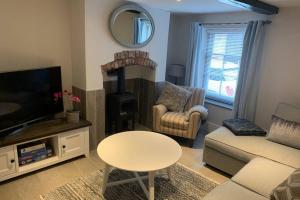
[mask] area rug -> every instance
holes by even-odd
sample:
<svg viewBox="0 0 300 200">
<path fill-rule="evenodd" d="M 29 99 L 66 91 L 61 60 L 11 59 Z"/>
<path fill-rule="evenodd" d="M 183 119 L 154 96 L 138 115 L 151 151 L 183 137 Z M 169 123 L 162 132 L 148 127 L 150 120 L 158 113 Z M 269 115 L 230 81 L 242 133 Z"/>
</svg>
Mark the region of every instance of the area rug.
<svg viewBox="0 0 300 200">
<path fill-rule="evenodd" d="M 143 200 L 147 199 L 138 182 L 129 183 L 116 186 L 108 187 L 104 195 L 101 194 L 103 171 L 99 170 L 86 177 L 81 177 L 50 192 L 41 196 L 41 200 Z M 200 200 L 208 193 L 218 185 L 215 182 L 211 181 L 195 172 L 180 164 L 175 164 L 171 169 L 171 174 L 172 184 L 167 176 L 155 177 L 155 200 Z M 113 170 L 109 176 L 109 181 L 115 181 L 134 177 L 134 175 L 130 172 L 118 170 Z M 147 185 L 147 180 L 145 180 L 145 184 Z"/>
</svg>

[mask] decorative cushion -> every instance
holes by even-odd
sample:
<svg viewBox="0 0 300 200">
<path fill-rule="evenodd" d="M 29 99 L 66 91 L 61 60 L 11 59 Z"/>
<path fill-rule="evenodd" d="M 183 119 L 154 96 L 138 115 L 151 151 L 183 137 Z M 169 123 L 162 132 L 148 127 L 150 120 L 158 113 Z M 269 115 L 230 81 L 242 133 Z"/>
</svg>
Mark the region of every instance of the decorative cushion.
<svg viewBox="0 0 300 200">
<path fill-rule="evenodd" d="M 230 131 L 232 131 L 235 135 L 240 136 L 265 136 L 266 134 L 266 132 L 262 129 L 253 123 L 245 119 L 229 119 L 223 121 L 223 126 L 227 127 Z"/>
<path fill-rule="evenodd" d="M 185 116 L 184 113 L 172 112 L 168 112 L 162 116 L 161 120 L 161 124 L 166 127 L 177 129 L 183 130 L 187 130 L 188 128 L 189 123 L 185 120 Z"/>
<path fill-rule="evenodd" d="M 286 120 L 273 115 L 273 119 L 271 127 L 269 133 L 267 137 L 268 140 L 274 142 L 289 146 L 295 148 L 300 149 L 300 125 L 299 123 Z"/>
<path fill-rule="evenodd" d="M 280 200 L 295 200 L 300 199 L 300 169 L 298 169 L 287 178 L 287 180 L 286 180 L 276 188 L 274 189 L 273 194 L 273 198 L 271 199 Z"/>
<path fill-rule="evenodd" d="M 185 113 L 185 120 L 188 121 L 189 121 L 190 117 L 193 112 L 199 112 L 201 115 L 200 116 L 202 120 L 205 120 L 206 119 L 208 115 L 208 111 L 204 106 L 200 105 L 195 105 L 197 106 L 194 106 L 191 108 L 186 112 Z"/>
<path fill-rule="evenodd" d="M 192 93 L 189 91 L 183 88 L 170 83 L 167 83 L 161 94 L 156 103 L 157 104 L 161 104 L 165 105 L 168 109 L 168 110 L 176 112 L 183 112 L 184 107 L 186 104 Z"/>
</svg>

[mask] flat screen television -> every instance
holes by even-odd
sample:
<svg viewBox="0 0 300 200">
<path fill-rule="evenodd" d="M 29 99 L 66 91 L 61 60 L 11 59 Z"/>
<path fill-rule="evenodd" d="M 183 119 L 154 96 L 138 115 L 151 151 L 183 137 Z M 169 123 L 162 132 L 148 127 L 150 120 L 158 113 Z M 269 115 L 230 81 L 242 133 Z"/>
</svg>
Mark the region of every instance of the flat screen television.
<svg viewBox="0 0 300 200">
<path fill-rule="evenodd" d="M 62 98 L 57 101 L 54 100 L 54 93 L 62 91 L 61 71 L 61 67 L 47 67 L 47 68 L 10 72 L 0 73 L 0 136 L 13 130 L 21 127 L 27 124 L 47 118 L 52 117 L 56 114 L 63 111 L 63 102 Z"/>
</svg>

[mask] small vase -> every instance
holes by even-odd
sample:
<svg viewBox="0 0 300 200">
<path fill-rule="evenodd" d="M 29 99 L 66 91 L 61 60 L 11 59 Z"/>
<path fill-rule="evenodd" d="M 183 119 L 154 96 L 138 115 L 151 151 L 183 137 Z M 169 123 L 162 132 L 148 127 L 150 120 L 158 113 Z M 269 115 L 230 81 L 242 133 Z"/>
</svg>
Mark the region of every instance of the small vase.
<svg viewBox="0 0 300 200">
<path fill-rule="evenodd" d="M 67 111 L 66 114 L 66 118 L 68 123 L 78 123 L 80 118 L 80 111 Z"/>
</svg>

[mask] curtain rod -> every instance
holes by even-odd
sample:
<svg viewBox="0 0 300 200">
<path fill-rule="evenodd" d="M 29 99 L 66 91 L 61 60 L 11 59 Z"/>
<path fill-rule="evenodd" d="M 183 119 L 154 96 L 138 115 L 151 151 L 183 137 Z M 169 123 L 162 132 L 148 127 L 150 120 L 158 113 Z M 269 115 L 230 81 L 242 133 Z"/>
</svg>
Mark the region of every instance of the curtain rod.
<svg viewBox="0 0 300 200">
<path fill-rule="evenodd" d="M 205 25 L 238 25 L 245 24 L 245 25 L 249 23 L 245 22 L 243 23 L 200 23 L 198 24 Z M 270 24 L 273 22 L 269 20 L 266 21 L 264 21 L 264 24 Z"/>
</svg>

